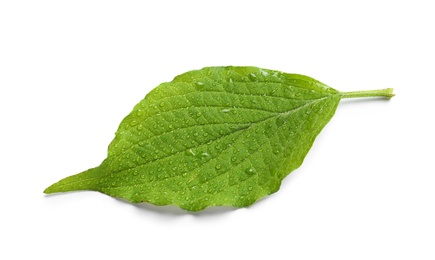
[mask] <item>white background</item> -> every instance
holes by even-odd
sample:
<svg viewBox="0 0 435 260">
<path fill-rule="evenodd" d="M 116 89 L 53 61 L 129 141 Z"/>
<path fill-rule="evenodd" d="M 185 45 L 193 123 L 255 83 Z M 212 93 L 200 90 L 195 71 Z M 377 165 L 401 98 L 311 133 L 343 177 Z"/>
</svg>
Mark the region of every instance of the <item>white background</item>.
<svg viewBox="0 0 435 260">
<path fill-rule="evenodd" d="M 57 1 L 2 1 L 0 5 L 0 208 L 0 259 L 336 259 L 435 259 L 435 249 L 434 84 L 434 10 L 430 1 L 199 1 Z M 112 139 L 119 123 L 152 88 L 186 71 L 220 65 L 248 65 L 309 75 L 341 91 L 363 90 L 394 87 L 396 95 L 391 101 L 381 100 L 342 101 L 334 117 L 317 139 L 302 166 L 285 179 L 279 192 L 260 201 L 247 209 L 211 208 L 197 214 L 187 213 L 173 206 L 157 207 L 148 204 L 132 205 L 95 192 L 83 192 L 46 196 L 42 192 L 46 187 L 62 178 L 98 165 L 105 158 L 107 146 Z"/>
</svg>

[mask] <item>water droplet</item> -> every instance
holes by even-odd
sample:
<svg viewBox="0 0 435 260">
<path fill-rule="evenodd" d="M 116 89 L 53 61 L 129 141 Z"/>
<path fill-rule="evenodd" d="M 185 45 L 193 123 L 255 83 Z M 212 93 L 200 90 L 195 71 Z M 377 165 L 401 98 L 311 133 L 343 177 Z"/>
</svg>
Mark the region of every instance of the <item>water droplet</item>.
<svg viewBox="0 0 435 260">
<path fill-rule="evenodd" d="M 195 83 L 197 88 L 200 89 L 204 88 L 204 83 L 199 81 Z"/>
<path fill-rule="evenodd" d="M 237 157 L 233 156 L 231 159 L 232 162 L 235 162 L 237 159 Z"/>
<path fill-rule="evenodd" d="M 171 129 L 173 129 L 173 125 L 171 123 L 168 127 Z"/>
<path fill-rule="evenodd" d="M 140 131 L 143 130 L 143 126 L 142 125 L 138 125 L 137 129 Z"/>
<path fill-rule="evenodd" d="M 112 182 L 112 186 L 115 186 L 117 184 L 114 182 Z"/>
<path fill-rule="evenodd" d="M 247 168 L 246 170 L 245 168 L 245 173 L 249 175 L 253 175 L 255 172 L 253 168 Z"/>
<path fill-rule="evenodd" d="M 219 170 L 223 167 L 219 164 L 217 164 L 215 167 L 216 170 Z"/>
<path fill-rule="evenodd" d="M 223 130 L 220 130 L 219 132 L 222 136 L 225 132 Z"/>
<path fill-rule="evenodd" d="M 249 186 L 248 189 L 250 191 L 254 188 L 251 186 Z"/>
<path fill-rule="evenodd" d="M 254 73 L 250 73 L 249 76 L 250 79 L 256 81 L 257 81 L 257 77 Z"/>
<path fill-rule="evenodd" d="M 208 136 L 208 133 L 204 133 L 203 135 L 204 137 Z"/>
<path fill-rule="evenodd" d="M 299 92 L 295 94 L 296 97 L 300 97 L 301 96 L 301 92 L 300 94 Z"/>
<path fill-rule="evenodd" d="M 196 115 L 197 117 L 201 117 L 201 113 L 199 111 Z"/>
<path fill-rule="evenodd" d="M 163 100 L 162 102 L 160 102 L 159 106 L 162 107 L 166 104 L 165 103 Z"/>
<path fill-rule="evenodd" d="M 199 135 L 199 134 L 200 133 L 196 132 L 193 134 L 195 137 Z"/>
<path fill-rule="evenodd" d="M 222 109 L 221 111 L 222 113 L 226 113 L 230 112 L 230 109 Z"/>
<path fill-rule="evenodd" d="M 207 152 L 203 152 L 202 155 L 204 157 L 209 157 L 210 156 Z"/>
<path fill-rule="evenodd" d="M 143 174 L 140 176 L 143 180 L 145 177 L 145 175 Z"/>
<path fill-rule="evenodd" d="M 134 120 L 130 122 L 130 125 L 133 126 L 137 125 L 139 123 L 135 120 Z"/>
<path fill-rule="evenodd" d="M 215 147 L 215 149 L 220 150 L 222 148 L 220 144 L 217 144 Z"/>
<path fill-rule="evenodd" d="M 265 77 L 269 75 L 270 74 L 266 71 L 262 70 L 260 70 L 261 74 Z"/>
<path fill-rule="evenodd" d="M 177 169 L 177 167 L 175 166 L 171 168 L 173 169 L 171 170 L 176 171 Z"/>
<path fill-rule="evenodd" d="M 190 155 L 195 156 L 196 154 L 193 149 L 188 149 L 190 150 L 186 150 L 185 154 L 188 155 Z"/>
</svg>

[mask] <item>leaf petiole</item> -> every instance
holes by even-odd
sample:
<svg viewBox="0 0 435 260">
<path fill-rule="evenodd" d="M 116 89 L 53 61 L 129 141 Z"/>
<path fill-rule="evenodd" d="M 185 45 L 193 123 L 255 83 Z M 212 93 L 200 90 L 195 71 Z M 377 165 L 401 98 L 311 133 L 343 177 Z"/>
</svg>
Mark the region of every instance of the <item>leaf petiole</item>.
<svg viewBox="0 0 435 260">
<path fill-rule="evenodd" d="M 393 92 L 393 88 L 388 88 L 386 89 L 375 90 L 357 91 L 345 92 L 341 92 L 342 96 L 342 98 L 351 98 L 370 97 L 384 97 L 389 99 L 390 98 L 394 96 Z"/>
</svg>

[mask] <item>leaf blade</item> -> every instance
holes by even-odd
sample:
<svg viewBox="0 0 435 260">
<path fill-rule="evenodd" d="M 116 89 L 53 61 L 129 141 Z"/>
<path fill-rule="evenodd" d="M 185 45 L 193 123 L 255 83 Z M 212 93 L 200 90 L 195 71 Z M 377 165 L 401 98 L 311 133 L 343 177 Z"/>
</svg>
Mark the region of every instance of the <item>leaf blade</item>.
<svg viewBox="0 0 435 260">
<path fill-rule="evenodd" d="M 282 179 L 301 165 L 316 136 L 332 117 L 341 98 L 339 92 L 311 78 L 296 74 L 289 74 L 252 67 L 211 67 L 196 71 L 191 71 L 176 77 L 172 82 L 162 84 L 148 94 L 121 123 L 114 139 L 109 147 L 108 157 L 100 167 L 104 168 L 97 186 L 93 185 L 89 190 L 96 190 L 115 197 L 119 197 L 134 203 L 145 201 L 158 205 L 174 204 L 191 211 L 201 210 L 209 206 L 228 205 L 238 207 L 249 206 L 257 200 L 278 190 Z"/>
</svg>

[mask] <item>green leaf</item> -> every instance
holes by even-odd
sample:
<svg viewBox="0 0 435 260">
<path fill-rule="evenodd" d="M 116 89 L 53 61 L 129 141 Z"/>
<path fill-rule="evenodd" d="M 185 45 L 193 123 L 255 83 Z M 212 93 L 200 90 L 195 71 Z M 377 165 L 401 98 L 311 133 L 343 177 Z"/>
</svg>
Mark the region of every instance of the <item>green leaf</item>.
<svg viewBox="0 0 435 260">
<path fill-rule="evenodd" d="M 146 96 L 121 123 L 114 139 L 109 146 L 107 158 L 97 167 L 66 178 L 47 188 L 44 193 L 51 193 L 81 190 L 94 190 L 135 203 L 148 202 L 157 205 L 175 204 L 188 211 L 198 211 L 210 206 L 228 205 L 236 207 L 249 206 L 259 199 L 277 191 L 283 179 L 291 172 L 300 166 L 318 134 L 333 116 L 341 98 L 369 96 L 393 97 L 392 89 L 342 93 L 310 77 L 251 67 L 208 67 L 200 70 L 188 72 L 178 76 L 171 82 L 161 84 Z"/>
</svg>

